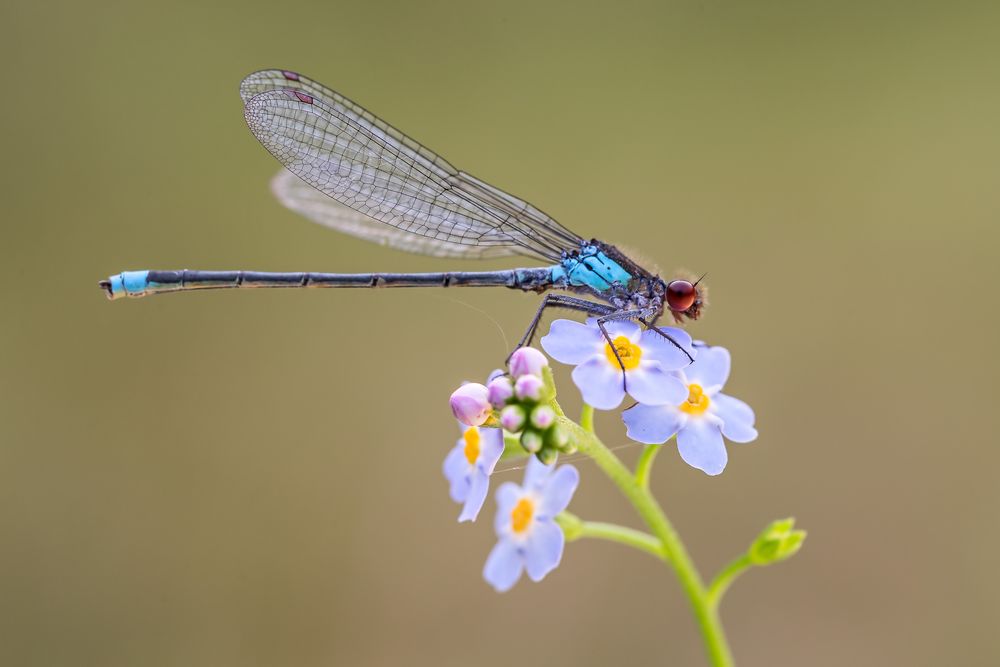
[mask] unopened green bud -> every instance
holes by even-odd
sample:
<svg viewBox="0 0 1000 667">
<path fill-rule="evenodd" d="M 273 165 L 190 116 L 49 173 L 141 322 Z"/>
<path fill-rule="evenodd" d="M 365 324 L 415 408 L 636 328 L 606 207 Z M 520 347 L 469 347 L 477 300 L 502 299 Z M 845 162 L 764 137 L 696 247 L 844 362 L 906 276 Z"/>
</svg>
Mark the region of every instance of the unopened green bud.
<svg viewBox="0 0 1000 667">
<path fill-rule="evenodd" d="M 520 441 L 523 448 L 528 452 L 537 453 L 542 449 L 544 443 L 541 434 L 535 431 L 527 430 L 521 435 Z"/>
<path fill-rule="evenodd" d="M 546 434 L 546 445 L 550 446 L 563 453 L 571 454 L 576 451 L 575 446 L 571 446 L 569 436 L 565 428 L 556 423 L 549 430 Z"/>
<path fill-rule="evenodd" d="M 774 521 L 760 533 L 750 547 L 748 555 L 752 563 L 762 566 L 784 560 L 795 554 L 801 547 L 807 533 L 802 530 L 794 530 L 794 518 L 787 519 Z"/>
<path fill-rule="evenodd" d="M 539 460 L 546 465 L 550 465 L 556 462 L 558 455 L 558 451 L 550 447 L 543 447 L 536 455 Z"/>
</svg>

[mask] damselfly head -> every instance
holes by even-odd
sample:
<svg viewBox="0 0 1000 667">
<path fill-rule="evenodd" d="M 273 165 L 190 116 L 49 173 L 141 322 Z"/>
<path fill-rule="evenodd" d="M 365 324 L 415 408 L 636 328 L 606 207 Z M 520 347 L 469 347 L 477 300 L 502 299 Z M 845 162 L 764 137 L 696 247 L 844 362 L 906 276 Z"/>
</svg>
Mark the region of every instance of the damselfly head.
<svg viewBox="0 0 1000 667">
<path fill-rule="evenodd" d="M 678 322 L 682 322 L 685 317 L 691 319 L 698 319 L 704 302 L 703 293 L 699 288 L 700 278 L 694 282 L 684 279 L 676 279 L 669 282 L 660 281 L 663 292 L 662 297 L 674 318 Z"/>
</svg>

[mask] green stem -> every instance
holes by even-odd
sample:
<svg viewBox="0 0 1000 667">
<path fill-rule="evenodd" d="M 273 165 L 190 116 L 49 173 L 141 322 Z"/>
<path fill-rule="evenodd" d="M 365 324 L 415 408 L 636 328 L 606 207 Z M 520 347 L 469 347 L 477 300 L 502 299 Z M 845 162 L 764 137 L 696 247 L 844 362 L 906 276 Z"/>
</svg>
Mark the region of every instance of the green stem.
<svg viewBox="0 0 1000 667">
<path fill-rule="evenodd" d="M 594 433 L 594 426 L 593 422 L 594 412 L 594 408 L 590 405 L 585 403 L 581 411 L 580 426 L 589 433 Z"/>
<path fill-rule="evenodd" d="M 753 565 L 748 555 L 744 554 L 730 563 L 721 571 L 716 576 L 710 585 L 707 593 L 710 603 L 717 608 L 722 597 L 735 579 L 741 574 Z"/>
<path fill-rule="evenodd" d="M 662 449 L 662 445 L 646 445 L 642 453 L 636 466 L 635 478 L 638 485 L 644 489 L 648 489 L 649 483 L 649 479 L 653 462 L 657 453 Z"/>
<path fill-rule="evenodd" d="M 648 553 L 660 560 L 666 562 L 667 556 L 660 541 L 651 535 L 634 529 L 610 523 L 589 521 L 583 521 L 568 512 L 563 512 L 555 518 L 565 532 L 567 541 L 574 541 L 581 538 L 590 538 L 607 540 L 626 545 Z"/>
<path fill-rule="evenodd" d="M 685 547 L 661 508 L 648 489 L 642 486 L 631 472 L 595 435 L 562 416 L 559 421 L 572 435 L 580 452 L 587 454 L 619 488 L 649 527 L 654 536 L 659 540 L 688 598 L 703 636 L 711 664 L 715 667 L 731 667 L 733 662 L 726 640 L 717 609 L 709 599 L 705 586 Z"/>
</svg>

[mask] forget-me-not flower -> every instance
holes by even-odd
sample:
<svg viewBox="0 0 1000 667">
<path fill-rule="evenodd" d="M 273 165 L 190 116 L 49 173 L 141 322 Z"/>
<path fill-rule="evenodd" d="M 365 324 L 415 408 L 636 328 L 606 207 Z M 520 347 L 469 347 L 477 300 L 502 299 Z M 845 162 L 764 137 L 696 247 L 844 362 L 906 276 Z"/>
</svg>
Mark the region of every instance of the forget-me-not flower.
<svg viewBox="0 0 1000 667">
<path fill-rule="evenodd" d="M 461 425 L 463 432 L 457 443 L 447 456 L 443 464 L 443 472 L 450 484 L 450 495 L 452 500 L 463 505 L 458 522 L 475 521 L 488 493 L 489 479 L 504 450 L 503 429 Z"/>
<path fill-rule="evenodd" d="M 609 322 L 605 325 L 613 345 L 604 336 L 592 317 L 585 324 L 570 320 L 557 320 L 552 323 L 549 333 L 541 339 L 541 345 L 550 356 L 563 363 L 576 365 L 571 377 L 582 393 L 585 402 L 598 409 L 612 409 L 620 405 L 627 393 L 641 403 L 652 405 L 676 404 L 685 399 L 689 391 L 674 372 L 688 365 L 695 354 L 690 336 L 682 330 L 670 327 L 663 329 L 678 345 L 653 330 L 643 330 L 637 323 L 629 321 Z"/>
<path fill-rule="evenodd" d="M 627 428 L 628 437 L 647 444 L 662 444 L 676 434 L 679 454 L 686 463 L 710 475 L 717 475 L 723 471 L 729 459 L 723 437 L 737 443 L 747 443 L 757 438 L 754 412 L 747 404 L 721 392 L 730 372 L 731 362 L 729 351 L 721 347 L 711 347 L 698 343 L 698 356 L 693 364 L 676 373 L 686 387 L 686 398 L 671 405 L 637 405 L 625 411 L 622 416 Z"/>
<path fill-rule="evenodd" d="M 517 582 L 524 570 L 533 581 L 539 581 L 560 563 L 565 539 L 562 531 L 553 518 L 567 507 L 579 482 L 579 473 L 573 466 L 565 465 L 558 467 L 543 464 L 532 455 L 528 461 L 523 486 L 510 481 L 500 486 L 496 493 L 497 511 L 495 526 L 498 541 L 488 557 L 483 572 L 484 578 L 499 592 L 507 591 Z"/>
</svg>

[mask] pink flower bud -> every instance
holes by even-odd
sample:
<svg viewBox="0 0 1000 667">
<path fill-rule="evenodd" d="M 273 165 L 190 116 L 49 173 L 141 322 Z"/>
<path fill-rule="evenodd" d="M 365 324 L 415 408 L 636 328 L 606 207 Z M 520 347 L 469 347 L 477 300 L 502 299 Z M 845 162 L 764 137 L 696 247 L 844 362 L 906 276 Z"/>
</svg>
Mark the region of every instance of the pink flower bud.
<svg viewBox="0 0 1000 667">
<path fill-rule="evenodd" d="M 521 347 L 512 354 L 509 364 L 511 374 L 516 378 L 526 375 L 541 375 L 542 369 L 548 365 L 548 360 L 542 352 L 534 348 L 528 347 Z"/>
<path fill-rule="evenodd" d="M 488 400 L 488 389 L 484 385 L 476 383 L 467 383 L 454 391 L 450 398 L 450 405 L 453 413 L 457 420 L 468 426 L 478 426 L 486 422 L 491 412 L 491 406 Z"/>
<path fill-rule="evenodd" d="M 541 396 L 543 385 L 542 379 L 535 375 L 523 375 L 517 378 L 514 388 L 514 393 L 518 398 L 523 399 L 538 400 Z"/>
<path fill-rule="evenodd" d="M 499 376 L 488 383 L 488 399 L 493 406 L 499 409 L 505 405 L 507 400 L 513 396 L 513 386 L 509 377 L 503 376 Z"/>
<path fill-rule="evenodd" d="M 515 433 L 520 432 L 524 425 L 525 421 L 525 415 L 524 411 L 520 406 L 512 405 L 504 408 L 500 414 L 500 420 L 502 428 L 511 433 Z"/>
<path fill-rule="evenodd" d="M 532 412 L 530 418 L 532 425 L 541 430 L 546 430 L 555 422 L 555 413 L 549 406 L 543 405 L 535 408 Z"/>
</svg>

